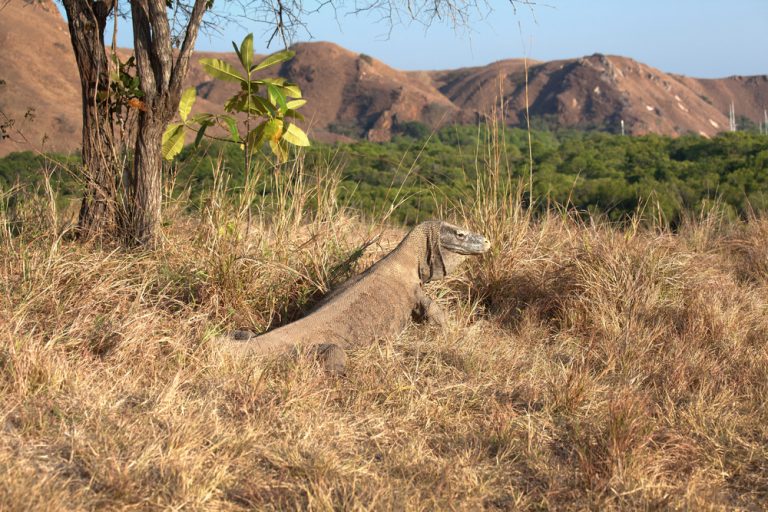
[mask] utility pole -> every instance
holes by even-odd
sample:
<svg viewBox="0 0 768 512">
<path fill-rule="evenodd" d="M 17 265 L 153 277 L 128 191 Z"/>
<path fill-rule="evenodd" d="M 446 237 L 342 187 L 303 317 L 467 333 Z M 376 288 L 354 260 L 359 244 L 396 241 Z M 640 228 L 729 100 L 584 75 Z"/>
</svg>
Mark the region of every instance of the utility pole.
<svg viewBox="0 0 768 512">
<path fill-rule="evenodd" d="M 764 134 L 767 134 L 768 136 L 768 109 L 764 109 L 764 113 L 763 130 Z"/>
<path fill-rule="evenodd" d="M 735 109 L 733 101 L 731 101 L 729 111 L 729 131 L 734 132 L 735 132 L 737 128 L 736 124 L 735 115 Z"/>
<path fill-rule="evenodd" d="M 624 136 L 625 134 L 625 124 L 623 118 L 620 122 L 621 128 L 621 135 Z"/>
</svg>

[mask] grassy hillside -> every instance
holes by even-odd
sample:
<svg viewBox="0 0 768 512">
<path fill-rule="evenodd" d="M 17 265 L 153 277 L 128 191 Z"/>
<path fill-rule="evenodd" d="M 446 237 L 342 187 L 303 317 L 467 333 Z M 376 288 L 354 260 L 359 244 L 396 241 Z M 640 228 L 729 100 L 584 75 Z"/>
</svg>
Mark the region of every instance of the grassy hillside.
<svg viewBox="0 0 768 512">
<path fill-rule="evenodd" d="M 192 212 L 184 199 L 168 200 L 162 247 L 154 252 L 125 252 L 109 245 L 83 246 L 66 240 L 66 212 L 45 196 L 3 195 L 0 229 L 0 510 L 122 509 L 263 510 L 397 509 L 528 510 L 762 509 L 768 499 L 768 220 L 729 220 L 715 212 L 693 218 L 682 217 L 676 232 L 650 221 L 613 225 L 604 217 L 578 218 L 557 210 L 530 217 L 499 166 L 483 167 L 460 207 L 448 215 L 492 238 L 492 251 L 449 280 L 430 285 L 428 292 L 451 311 L 452 323 L 445 331 L 413 324 L 402 335 L 351 349 L 348 377 L 330 379 L 312 361 L 284 359 L 233 361 L 211 341 L 215 334 L 238 326 L 261 330 L 297 317 L 328 289 L 390 250 L 405 231 L 378 218 L 365 222 L 339 206 L 339 175 L 331 168 L 302 168 L 298 163 L 272 180 L 267 197 L 252 189 L 229 191 L 220 173 Z M 375 239 L 361 258 L 356 250 Z"/>
</svg>

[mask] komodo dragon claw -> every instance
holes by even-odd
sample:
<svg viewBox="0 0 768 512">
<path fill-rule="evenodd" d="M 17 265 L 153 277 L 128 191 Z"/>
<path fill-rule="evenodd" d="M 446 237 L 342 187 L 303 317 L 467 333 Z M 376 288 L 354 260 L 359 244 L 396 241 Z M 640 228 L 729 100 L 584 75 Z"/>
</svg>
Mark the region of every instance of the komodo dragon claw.
<svg viewBox="0 0 768 512">
<path fill-rule="evenodd" d="M 312 347 L 321 358 L 325 369 L 334 374 L 343 374 L 346 364 L 345 347 L 374 341 L 381 338 L 399 334 L 413 315 L 428 320 L 441 326 L 445 324 L 445 313 L 424 292 L 422 284 L 448 276 L 468 256 L 485 253 L 490 247 L 489 241 L 481 235 L 441 221 L 428 221 L 415 226 L 395 249 L 360 275 L 353 277 L 334 291 L 312 312 L 299 320 L 258 336 L 249 331 L 237 331 L 229 337 L 228 348 L 238 354 L 275 354 L 295 351 L 301 347 Z"/>
<path fill-rule="evenodd" d="M 235 330 L 231 335 L 232 339 L 239 341 L 245 341 L 249 339 L 258 336 L 253 331 L 247 330 Z"/>
<path fill-rule="evenodd" d="M 314 350 L 326 371 L 332 375 L 337 376 L 343 376 L 346 372 L 346 367 L 347 357 L 345 352 L 339 345 L 335 344 L 324 343 L 316 346 Z"/>
</svg>

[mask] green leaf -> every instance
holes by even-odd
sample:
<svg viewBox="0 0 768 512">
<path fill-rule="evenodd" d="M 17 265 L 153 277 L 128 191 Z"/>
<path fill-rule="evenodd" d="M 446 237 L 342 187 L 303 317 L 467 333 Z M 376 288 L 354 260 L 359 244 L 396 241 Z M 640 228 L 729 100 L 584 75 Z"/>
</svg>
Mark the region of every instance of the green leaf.
<svg viewBox="0 0 768 512">
<path fill-rule="evenodd" d="M 229 112 L 236 112 L 234 111 L 242 112 L 245 110 L 246 100 L 247 95 L 240 93 L 232 97 L 227 100 L 224 105 L 224 109 Z"/>
<path fill-rule="evenodd" d="M 254 80 L 254 82 L 262 85 L 272 84 L 270 85 L 282 86 L 286 83 L 286 79 L 279 77 L 275 78 L 265 78 Z"/>
<path fill-rule="evenodd" d="M 241 63 L 242 63 L 242 59 L 240 50 L 236 43 L 233 41 L 232 40 L 232 45 L 237 56 Z"/>
<path fill-rule="evenodd" d="M 278 87 L 273 85 L 268 84 L 267 86 L 268 94 L 270 102 L 274 105 L 278 105 L 283 111 L 287 109 L 287 105 L 285 97 Z"/>
<path fill-rule="evenodd" d="M 184 125 L 179 123 L 174 123 L 169 125 L 163 134 L 162 139 L 162 157 L 167 160 L 172 160 L 180 153 L 183 148 L 184 142 Z"/>
<path fill-rule="evenodd" d="M 285 142 L 281 140 L 279 141 L 275 141 L 270 139 L 269 144 L 272 151 L 277 157 L 280 162 L 285 162 L 288 158 L 288 148 Z"/>
<path fill-rule="evenodd" d="M 253 63 L 253 34 L 249 33 L 243 40 L 240 47 L 239 55 L 240 61 L 246 71 L 249 71 Z"/>
<path fill-rule="evenodd" d="M 258 92 L 259 88 L 260 82 L 256 80 L 252 80 L 241 83 L 241 88 L 242 92 L 247 93 L 247 92 L 254 93 Z"/>
<path fill-rule="evenodd" d="M 186 122 L 188 116 L 196 99 L 196 87 L 190 87 L 185 89 L 181 97 L 179 105 L 179 114 L 182 120 L 182 121 Z"/>
<path fill-rule="evenodd" d="M 195 148 L 199 146 L 202 140 L 206 130 L 210 125 L 207 123 L 203 123 L 200 127 L 195 138 L 194 145 Z"/>
<path fill-rule="evenodd" d="M 246 141 L 249 147 L 251 152 L 259 149 L 265 140 L 264 133 L 265 123 L 261 123 L 261 124 L 249 132 L 246 137 Z"/>
<path fill-rule="evenodd" d="M 302 93 L 298 85 L 290 83 L 283 84 L 284 94 L 288 96 L 295 98 L 302 98 Z"/>
<path fill-rule="evenodd" d="M 242 82 L 246 80 L 235 68 L 226 62 L 219 59 L 204 58 L 200 59 L 200 63 L 205 71 L 212 77 L 226 81 L 235 82 Z"/>
<path fill-rule="evenodd" d="M 251 68 L 251 71 L 257 71 L 269 67 L 278 63 L 286 61 L 292 58 L 295 54 L 295 52 L 290 50 L 282 50 L 284 51 L 277 52 L 269 56 Z"/>
<path fill-rule="evenodd" d="M 247 106 L 250 113 L 259 115 L 265 117 L 273 117 L 276 112 L 275 107 L 262 97 L 257 95 L 250 95 L 250 101 Z"/>
<path fill-rule="evenodd" d="M 284 117 L 287 117 L 299 120 L 304 120 L 305 118 L 303 115 L 291 109 L 285 110 Z"/>
<path fill-rule="evenodd" d="M 212 114 L 206 113 L 200 113 L 202 114 L 197 114 L 189 118 L 190 122 L 202 124 L 206 122 L 210 124 L 210 120 L 214 117 Z"/>
<path fill-rule="evenodd" d="M 295 100 L 287 101 L 286 105 L 288 109 L 295 109 L 299 108 L 307 103 L 307 100 L 303 99 L 293 99 Z"/>
<path fill-rule="evenodd" d="M 270 119 L 264 123 L 264 134 L 265 138 L 269 138 L 271 140 L 278 141 L 281 137 L 283 129 L 283 121 L 280 119 Z"/>
<path fill-rule="evenodd" d="M 282 138 L 286 141 L 296 146 L 301 146 L 305 147 L 310 145 L 310 142 L 305 132 L 295 124 L 289 124 L 285 130 Z"/>
<path fill-rule="evenodd" d="M 252 151 L 256 150 L 262 146 L 265 142 L 276 143 L 279 141 L 282 135 L 283 125 L 283 121 L 280 119 L 271 119 L 264 122 L 249 132 L 247 136 L 247 142 Z"/>
<path fill-rule="evenodd" d="M 230 132 L 232 140 L 237 143 L 241 142 L 240 135 L 237 126 L 236 120 L 230 116 L 223 115 L 219 118 L 226 123 Z"/>
</svg>

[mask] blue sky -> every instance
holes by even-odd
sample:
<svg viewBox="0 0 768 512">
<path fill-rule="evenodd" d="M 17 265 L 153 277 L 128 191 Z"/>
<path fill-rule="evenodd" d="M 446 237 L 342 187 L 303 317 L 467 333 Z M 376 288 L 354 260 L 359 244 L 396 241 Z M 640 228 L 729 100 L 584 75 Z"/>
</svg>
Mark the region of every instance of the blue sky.
<svg viewBox="0 0 768 512">
<path fill-rule="evenodd" d="M 314 40 L 332 41 L 353 51 L 369 54 L 396 68 L 408 70 L 423 69 L 446 69 L 484 64 L 506 58 L 527 56 L 537 60 L 577 57 L 597 52 L 627 56 L 669 72 L 699 77 L 719 77 L 731 75 L 768 74 L 768 0 L 538 0 L 532 11 L 518 6 L 516 15 L 505 0 L 488 0 L 495 11 L 485 19 L 475 18 L 470 31 L 457 31 L 437 23 L 428 30 L 416 23 L 395 26 L 387 40 L 388 25 L 377 23 L 375 15 L 339 16 L 338 22 L 329 8 L 309 17 L 307 23 Z M 198 49 L 230 51 L 230 40 L 240 40 L 249 30 L 255 33 L 257 52 L 267 53 L 265 27 L 255 24 L 225 27 L 219 37 L 201 34 Z M 131 45 L 127 26 L 120 29 L 122 46 Z M 306 34 L 300 34 L 299 40 L 307 40 Z M 279 49 L 274 43 L 270 51 Z"/>
</svg>

